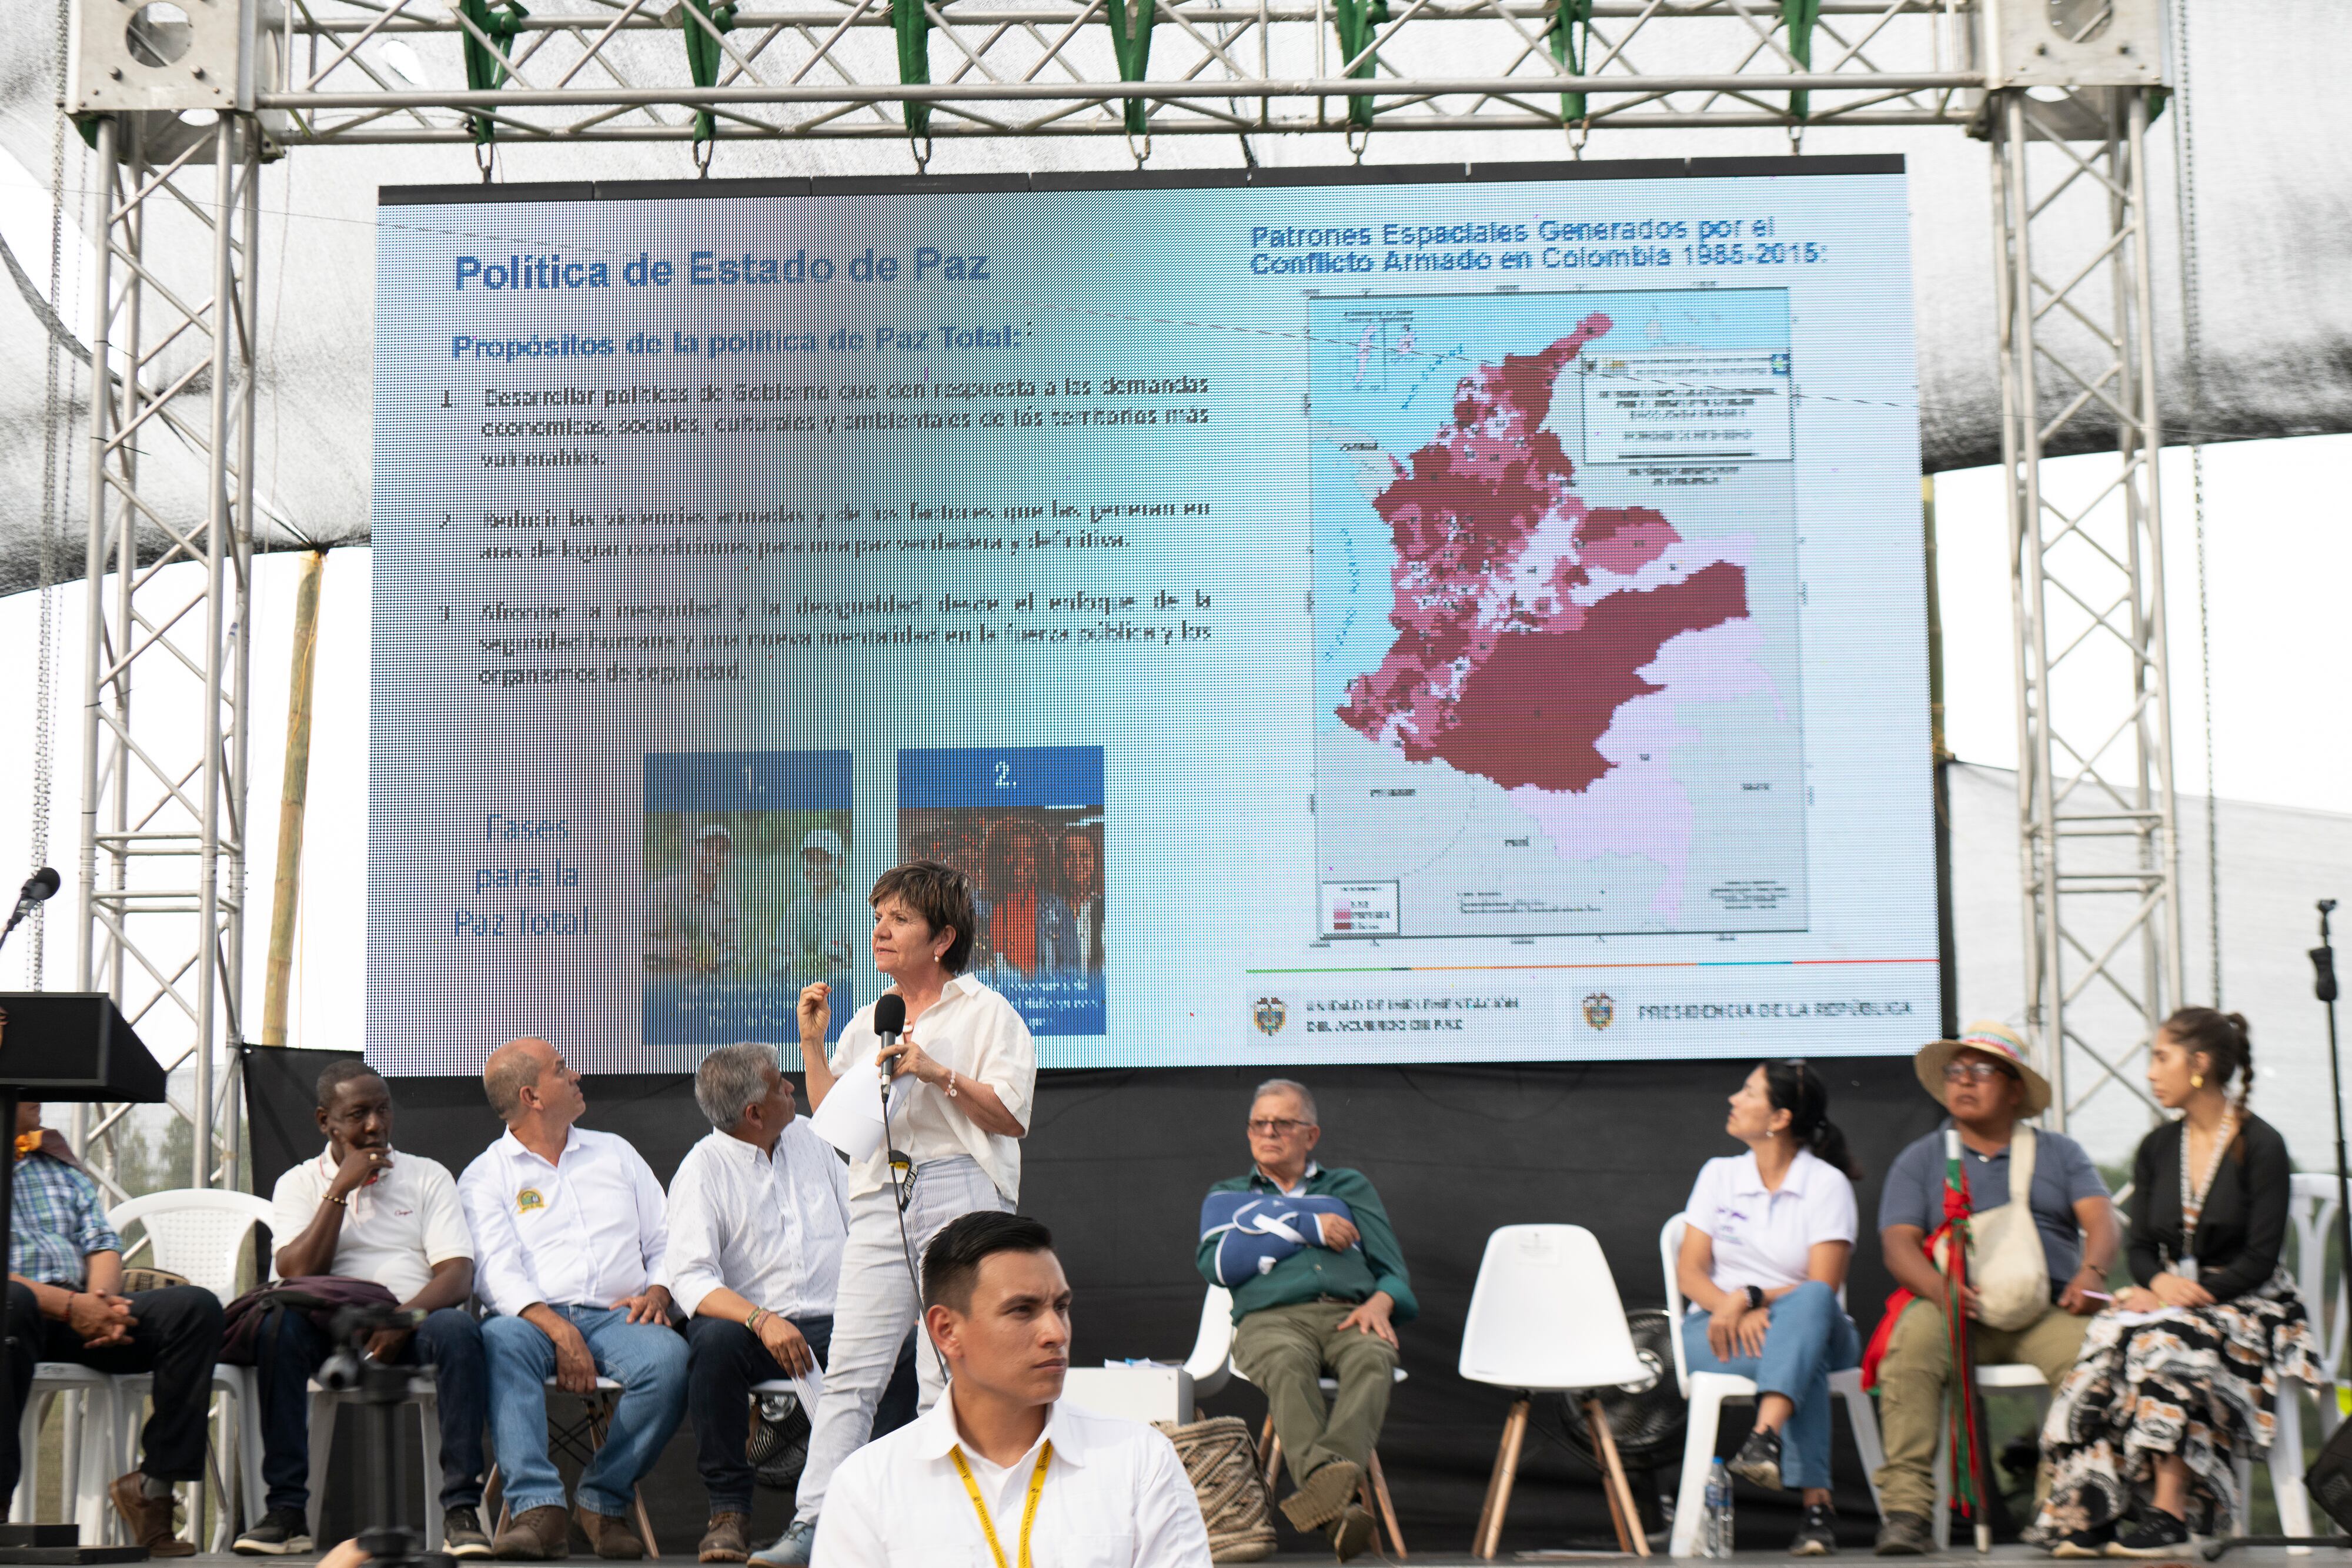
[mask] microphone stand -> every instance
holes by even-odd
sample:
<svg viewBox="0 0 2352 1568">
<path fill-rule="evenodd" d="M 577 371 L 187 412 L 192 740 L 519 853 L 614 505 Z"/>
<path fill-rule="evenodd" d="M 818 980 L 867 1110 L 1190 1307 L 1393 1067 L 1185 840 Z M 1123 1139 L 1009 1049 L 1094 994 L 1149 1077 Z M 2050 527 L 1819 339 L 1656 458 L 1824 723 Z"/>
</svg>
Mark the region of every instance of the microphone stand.
<svg viewBox="0 0 2352 1568">
<path fill-rule="evenodd" d="M 2337 904 L 2334 899 L 2317 900 L 2321 945 L 2308 953 L 2315 967 L 2315 994 L 2326 1008 L 2338 1195 L 2336 1223 L 2340 1266 L 2345 1274 L 2347 1301 L 2352 1301 L 2352 1161 L 2347 1161 L 2346 1125 L 2343 1105 L 2344 1092 L 2336 1008 L 2339 994 L 2329 929 L 2331 915 Z"/>
<path fill-rule="evenodd" d="M 2336 1006 L 2339 994 L 2329 927 L 2337 900 L 2323 899 L 2316 902 L 2320 925 L 2320 946 L 2307 952 L 2315 969 L 2315 995 L 2326 1007 L 2336 1161 L 2337 1206 L 2336 1226 L 2345 1281 L 2339 1312 L 2352 1311 L 2352 1161 L 2348 1161 L 2343 1104 L 2343 1084 Z M 2203 1560 L 2211 1563 L 2234 1547 L 2329 1547 L 2347 1544 L 2345 1536 L 2261 1536 L 2248 1535 L 2214 1540 L 2202 1549 Z M 2324 1330 L 2326 1302 L 2317 1303 Z M 2288 1461 L 2300 1467 L 2300 1455 Z"/>
</svg>

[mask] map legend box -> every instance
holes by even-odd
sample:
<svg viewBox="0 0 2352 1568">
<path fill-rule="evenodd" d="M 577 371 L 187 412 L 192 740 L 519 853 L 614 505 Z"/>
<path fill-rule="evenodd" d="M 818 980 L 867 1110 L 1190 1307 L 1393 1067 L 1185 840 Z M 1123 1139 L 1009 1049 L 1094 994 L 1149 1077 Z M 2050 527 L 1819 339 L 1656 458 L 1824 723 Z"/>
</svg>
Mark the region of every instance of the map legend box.
<svg viewBox="0 0 2352 1568">
<path fill-rule="evenodd" d="M 1398 882 L 1323 883 L 1323 934 L 1327 936 L 1376 936 L 1400 934 Z"/>
</svg>

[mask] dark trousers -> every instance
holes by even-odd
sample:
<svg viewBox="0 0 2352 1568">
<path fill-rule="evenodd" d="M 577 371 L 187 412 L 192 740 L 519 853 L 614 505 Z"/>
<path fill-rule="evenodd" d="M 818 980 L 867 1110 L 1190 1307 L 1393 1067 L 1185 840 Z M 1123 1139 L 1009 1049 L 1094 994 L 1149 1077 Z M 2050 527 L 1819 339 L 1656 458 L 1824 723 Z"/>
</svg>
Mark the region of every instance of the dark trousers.
<svg viewBox="0 0 2352 1568">
<path fill-rule="evenodd" d="M 756 1471 L 748 1458 L 751 1390 L 755 1384 L 789 1376 L 755 1333 L 740 1323 L 712 1316 L 688 1319 L 688 1413 L 696 1431 L 698 1471 L 709 1496 L 709 1512 L 751 1512 Z M 877 1412 L 873 1429 L 877 1437 L 911 1422 L 917 1412 L 918 1388 L 911 1337 L 904 1343 Z M 791 1318 L 822 1365 L 828 1357 L 834 1320 L 830 1315 Z"/>
<path fill-rule="evenodd" d="M 142 1431 L 141 1469 L 150 1477 L 176 1483 L 204 1478 L 209 1388 L 223 1335 L 223 1308 L 211 1291 L 190 1285 L 141 1292 L 129 1298 L 135 1325 L 127 1343 L 92 1350 L 66 1324 L 42 1316 L 33 1290 L 11 1280 L 7 1288 L 7 1352 L 10 1405 L 5 1428 L 0 1430 L 0 1498 L 12 1493 L 21 1472 L 18 1431 L 37 1361 L 73 1362 L 109 1375 L 152 1374 L 152 1412 Z"/>
<path fill-rule="evenodd" d="M 401 1364 L 430 1367 L 435 1375 L 443 1476 L 438 1502 L 443 1510 L 479 1506 L 483 1490 L 488 1373 L 479 1323 L 461 1310 L 446 1308 L 431 1312 L 394 1358 Z M 268 1508 L 306 1512 L 309 1500 L 309 1382 L 334 1349 L 331 1339 L 300 1310 L 279 1308 L 271 1312 L 256 1336 L 256 1357 L 264 1446 Z M 362 1464 L 387 1464 L 389 1456 L 362 1455 Z"/>
</svg>

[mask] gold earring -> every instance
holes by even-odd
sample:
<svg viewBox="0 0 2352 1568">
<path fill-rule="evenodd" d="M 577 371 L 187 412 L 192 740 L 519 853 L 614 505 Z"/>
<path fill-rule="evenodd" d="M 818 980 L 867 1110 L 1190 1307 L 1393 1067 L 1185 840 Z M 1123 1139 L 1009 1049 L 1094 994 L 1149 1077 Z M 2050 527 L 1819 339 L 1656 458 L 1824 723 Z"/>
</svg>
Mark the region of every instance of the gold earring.
<svg viewBox="0 0 2352 1568">
<path fill-rule="evenodd" d="M 2205 1079 L 2203 1073 L 2194 1073 L 2191 1082 L 2193 1089 L 2201 1089 L 2205 1083 Z"/>
</svg>

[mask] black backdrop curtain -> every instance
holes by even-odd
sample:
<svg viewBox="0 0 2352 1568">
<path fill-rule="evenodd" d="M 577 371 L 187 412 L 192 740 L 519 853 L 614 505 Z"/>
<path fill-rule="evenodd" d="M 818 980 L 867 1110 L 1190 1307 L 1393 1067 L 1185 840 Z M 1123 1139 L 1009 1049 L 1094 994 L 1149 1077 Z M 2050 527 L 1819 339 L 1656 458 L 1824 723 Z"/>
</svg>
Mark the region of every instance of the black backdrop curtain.
<svg viewBox="0 0 2352 1568">
<path fill-rule="evenodd" d="M 1628 1307 L 1663 1303 L 1657 1236 L 1706 1157 L 1738 1151 L 1722 1132 L 1724 1103 L 1751 1060 L 1503 1066 L 1205 1068 L 1043 1072 L 1025 1153 L 1021 1208 L 1049 1225 L 1077 1294 L 1074 1364 L 1132 1355 L 1181 1360 L 1193 1341 L 1203 1288 L 1192 1266 L 1199 1200 L 1209 1183 L 1246 1168 L 1243 1123 L 1251 1087 L 1270 1071 L 1299 1077 L 1317 1092 L 1325 1130 L 1318 1158 L 1363 1169 L 1379 1186 L 1406 1253 L 1423 1314 L 1402 1331 L 1408 1381 L 1398 1388 L 1380 1448 L 1411 1548 L 1451 1552 L 1468 1542 L 1510 1396 L 1459 1378 L 1459 1341 L 1486 1237 L 1502 1224 L 1570 1221 L 1597 1233 Z M 1863 1232 L 1848 1295 L 1866 1335 L 1890 1287 L 1874 1239 L 1878 1177 L 1901 1145 L 1934 1128 L 1941 1112 L 1919 1088 L 1908 1058 L 1816 1061 L 1832 1088 L 1832 1112 L 1868 1171 L 1859 1191 Z M 1606 1510 L 1591 1472 L 1539 1434 L 1559 1429 L 1557 1403 L 1539 1408 L 1507 1533 L 1505 1550 L 1608 1542 Z M 318 1152 L 311 1081 L 338 1053 L 253 1048 L 246 1053 L 255 1186 L 266 1194 L 287 1166 Z M 583 1124 L 628 1136 L 664 1178 L 707 1129 L 681 1075 L 591 1078 Z M 398 1147 L 438 1159 L 457 1174 L 500 1131 L 474 1077 L 396 1079 Z M 704 1500 L 682 1431 L 644 1490 L 664 1548 L 690 1552 L 703 1523 Z M 1868 1492 L 1841 1415 L 1837 1419 L 1838 1502 L 1850 1544 L 1867 1543 L 1873 1521 Z M 1776 1511 L 1749 1495 L 1740 1504 L 1742 1545 L 1775 1547 L 1796 1528 L 1794 1507 Z M 1238 1381 L 1204 1404 L 1210 1413 L 1263 1416 L 1262 1396 Z M 763 1493 L 755 1525 L 772 1536 L 784 1522 L 785 1500 Z M 1676 1469 L 1670 1463 L 1656 1478 L 1670 1498 Z M 1735 1426 L 1718 1438 L 1727 1451 L 1743 1433 Z M 331 1506 L 330 1523 L 349 1526 L 346 1510 Z"/>
</svg>

